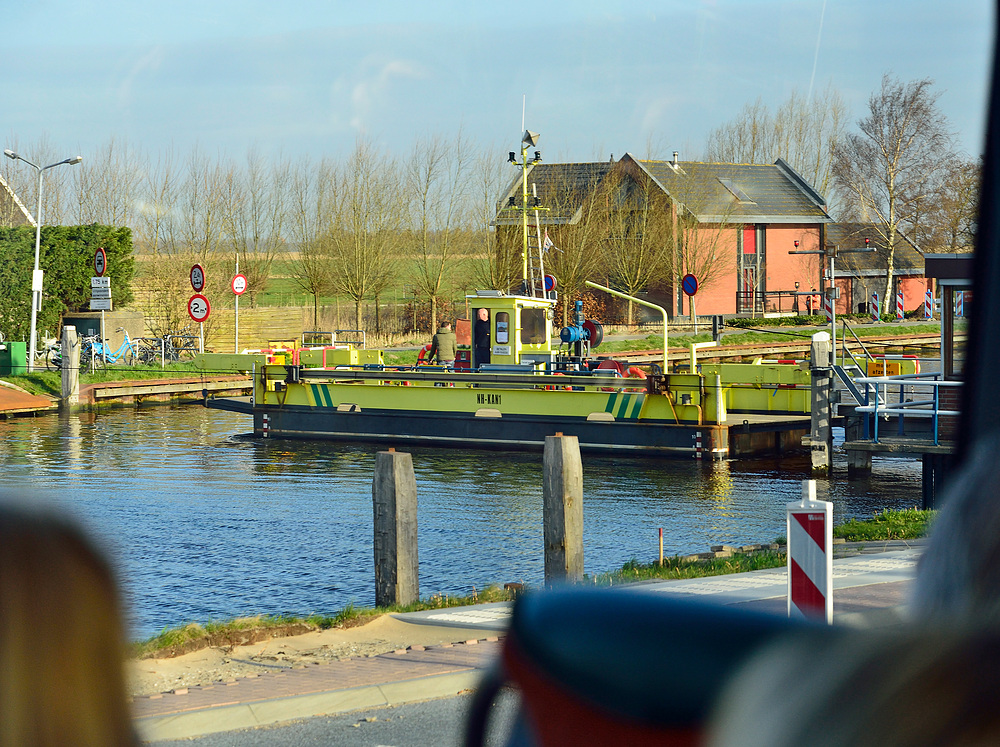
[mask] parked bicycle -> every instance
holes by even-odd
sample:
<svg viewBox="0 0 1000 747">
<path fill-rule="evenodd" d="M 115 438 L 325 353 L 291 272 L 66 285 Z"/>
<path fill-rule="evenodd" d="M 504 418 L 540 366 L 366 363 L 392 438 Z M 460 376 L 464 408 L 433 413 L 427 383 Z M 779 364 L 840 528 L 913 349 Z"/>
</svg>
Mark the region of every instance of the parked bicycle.
<svg viewBox="0 0 1000 747">
<path fill-rule="evenodd" d="M 138 357 L 138 344 L 131 340 L 127 332 L 123 327 L 119 327 L 116 331 L 124 334 L 124 341 L 118 349 L 112 352 L 106 342 L 99 339 L 91 344 L 91 354 L 102 367 L 107 363 L 115 363 L 121 360 L 127 365 L 134 365 Z"/>
</svg>

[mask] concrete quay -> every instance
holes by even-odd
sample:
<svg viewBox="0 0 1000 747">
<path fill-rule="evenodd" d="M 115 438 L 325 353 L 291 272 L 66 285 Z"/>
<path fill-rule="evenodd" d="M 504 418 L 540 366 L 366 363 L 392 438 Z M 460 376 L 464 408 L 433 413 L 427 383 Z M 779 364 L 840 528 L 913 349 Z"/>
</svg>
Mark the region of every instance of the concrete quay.
<svg viewBox="0 0 1000 747">
<path fill-rule="evenodd" d="M 413 626 L 414 634 L 425 626 L 443 627 L 455 643 L 436 646 L 413 645 L 373 657 L 356 658 L 296 668 L 278 668 L 257 676 L 180 689 L 169 693 L 135 698 L 133 705 L 136 726 L 142 740 L 154 742 L 257 727 L 308 718 L 451 696 L 477 687 L 483 671 L 499 657 L 512 605 L 501 603 L 400 614 L 394 617 Z M 838 544 L 839 557 L 834 560 L 834 624 L 866 628 L 896 625 L 904 620 L 906 594 L 915 574 L 922 541 Z M 723 576 L 636 584 L 629 587 L 637 593 L 665 594 L 785 614 L 786 574 L 783 568 Z"/>
</svg>

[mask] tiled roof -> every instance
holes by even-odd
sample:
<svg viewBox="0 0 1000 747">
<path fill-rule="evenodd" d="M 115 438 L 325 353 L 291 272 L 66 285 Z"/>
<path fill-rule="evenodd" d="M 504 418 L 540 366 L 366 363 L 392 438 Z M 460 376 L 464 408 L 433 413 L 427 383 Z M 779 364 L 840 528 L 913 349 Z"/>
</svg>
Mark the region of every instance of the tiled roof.
<svg viewBox="0 0 1000 747">
<path fill-rule="evenodd" d="M 884 275 L 886 264 L 886 243 L 879 227 L 873 224 L 853 223 L 834 223 L 826 227 L 826 246 L 837 246 L 840 250 L 835 261 L 835 269 L 838 276 L 843 275 Z M 903 234 L 897 232 L 893 260 L 895 274 L 913 274 L 922 275 L 924 271 L 924 257 L 913 242 Z M 853 252 L 849 250 L 866 248 L 865 238 L 870 242 L 867 246 L 877 251 L 871 252 Z"/>
<path fill-rule="evenodd" d="M 533 183 L 542 205 L 549 209 L 540 217 L 544 224 L 574 224 L 580 220 L 580 210 L 587 196 L 615 166 L 611 161 L 587 163 L 532 164 L 528 170 L 527 177 L 529 201 Z M 514 197 L 514 205 L 520 208 L 522 198 L 521 171 L 519 168 L 516 175 L 502 196 L 496 223 L 500 225 L 520 224 L 520 213 L 514 210 L 504 211 L 510 198 Z"/>
<path fill-rule="evenodd" d="M 833 221 L 825 212 L 825 202 L 790 166 L 780 159 L 774 164 L 736 164 L 637 160 L 627 154 L 623 160 L 631 159 L 668 194 L 703 223 L 825 223 Z"/>
</svg>

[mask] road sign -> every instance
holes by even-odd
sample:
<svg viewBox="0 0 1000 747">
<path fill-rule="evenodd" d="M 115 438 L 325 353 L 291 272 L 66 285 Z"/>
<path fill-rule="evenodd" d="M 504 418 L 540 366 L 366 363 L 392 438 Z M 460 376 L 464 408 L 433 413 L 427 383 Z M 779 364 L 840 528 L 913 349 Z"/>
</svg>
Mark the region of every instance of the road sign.
<svg viewBox="0 0 1000 747">
<path fill-rule="evenodd" d="M 232 280 L 232 289 L 235 295 L 242 295 L 247 289 L 247 278 L 241 274 L 236 274 Z"/>
<path fill-rule="evenodd" d="M 210 305 L 208 299 L 204 296 L 200 294 L 195 294 L 189 299 L 188 308 L 189 315 L 194 321 L 199 323 L 203 322 L 209 317 L 210 311 Z"/>
<path fill-rule="evenodd" d="M 190 273 L 190 280 L 193 290 L 197 293 L 201 293 L 205 286 L 206 279 L 203 267 L 199 263 L 192 266 Z"/>
<path fill-rule="evenodd" d="M 106 277 L 91 277 L 91 288 L 110 288 L 110 278 Z"/>
<path fill-rule="evenodd" d="M 99 248 L 95 251 L 93 266 L 97 276 L 103 276 L 107 267 L 107 258 L 105 248 Z"/>
<path fill-rule="evenodd" d="M 696 294 L 698 289 L 698 279 L 692 274 L 686 274 L 682 280 L 682 288 L 684 293 L 689 296 L 692 296 Z"/>
<path fill-rule="evenodd" d="M 102 287 L 94 287 L 91 292 L 92 298 L 111 298 L 111 291 L 110 286 L 104 286 Z"/>
</svg>

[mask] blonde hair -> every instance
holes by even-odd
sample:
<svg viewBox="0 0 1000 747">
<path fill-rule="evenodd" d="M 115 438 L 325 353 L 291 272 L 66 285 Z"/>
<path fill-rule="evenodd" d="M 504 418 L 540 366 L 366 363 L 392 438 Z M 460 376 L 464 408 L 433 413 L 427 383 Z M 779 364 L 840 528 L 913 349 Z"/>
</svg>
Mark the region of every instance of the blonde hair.
<svg viewBox="0 0 1000 747">
<path fill-rule="evenodd" d="M 122 745 L 137 744 L 126 699 L 124 675 L 125 639 L 116 585 L 110 568 L 76 526 L 45 508 L 16 505 L 0 500 L 0 745 Z"/>
</svg>

